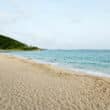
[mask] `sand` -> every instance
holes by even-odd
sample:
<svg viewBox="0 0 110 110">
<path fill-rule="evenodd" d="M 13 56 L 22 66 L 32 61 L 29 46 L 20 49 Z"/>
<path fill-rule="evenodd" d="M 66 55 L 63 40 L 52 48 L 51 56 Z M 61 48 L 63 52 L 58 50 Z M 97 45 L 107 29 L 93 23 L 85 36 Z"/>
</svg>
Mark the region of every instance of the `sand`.
<svg viewBox="0 0 110 110">
<path fill-rule="evenodd" d="M 5 55 L 0 55 L 0 110 L 110 110 L 110 79 L 108 78 L 104 78 L 86 75 L 81 74 L 73 72 L 72 74 L 68 74 L 71 73 L 69 71 L 65 71 L 56 67 L 49 65 L 44 64 L 36 63 L 30 60 L 23 59 Z"/>
</svg>

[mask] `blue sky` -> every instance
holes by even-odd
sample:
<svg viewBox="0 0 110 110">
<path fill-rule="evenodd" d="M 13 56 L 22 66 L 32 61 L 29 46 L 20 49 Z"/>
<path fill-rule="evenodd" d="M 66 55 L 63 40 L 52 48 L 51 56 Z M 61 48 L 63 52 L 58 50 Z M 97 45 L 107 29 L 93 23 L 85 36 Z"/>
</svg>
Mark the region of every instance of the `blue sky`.
<svg viewBox="0 0 110 110">
<path fill-rule="evenodd" d="M 36 45 L 43 48 L 58 49 L 110 49 L 110 1 L 108 0 L 0 0 L 0 33 L 3 34 L 8 35 L 16 39 L 29 44 L 30 45 Z"/>
</svg>

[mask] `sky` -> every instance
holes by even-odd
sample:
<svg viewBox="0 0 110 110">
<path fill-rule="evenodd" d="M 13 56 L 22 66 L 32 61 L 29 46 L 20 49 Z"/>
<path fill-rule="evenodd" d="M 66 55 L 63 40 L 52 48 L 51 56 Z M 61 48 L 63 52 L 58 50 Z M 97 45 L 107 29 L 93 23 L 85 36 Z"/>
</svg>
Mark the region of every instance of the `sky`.
<svg viewBox="0 0 110 110">
<path fill-rule="evenodd" d="M 0 34 L 8 35 L 9 36 L 17 40 L 21 41 L 30 45 L 38 46 L 42 48 L 55 49 L 110 49 L 110 0 L 0 0 Z"/>
</svg>

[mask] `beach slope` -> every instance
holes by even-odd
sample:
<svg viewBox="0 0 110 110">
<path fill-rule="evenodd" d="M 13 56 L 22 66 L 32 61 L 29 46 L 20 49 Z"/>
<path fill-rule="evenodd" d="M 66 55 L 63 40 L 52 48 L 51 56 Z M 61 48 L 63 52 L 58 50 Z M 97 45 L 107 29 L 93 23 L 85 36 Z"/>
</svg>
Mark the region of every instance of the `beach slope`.
<svg viewBox="0 0 110 110">
<path fill-rule="evenodd" d="M 78 74 L 74 73 L 72 74 L 68 74 L 69 72 L 58 69 L 57 68 L 50 65 L 36 63 L 32 61 L 18 58 L 11 56 L 4 55 L 0 55 L 0 110 L 110 110 L 110 79 L 108 78 L 101 78 L 85 75 Z"/>
</svg>

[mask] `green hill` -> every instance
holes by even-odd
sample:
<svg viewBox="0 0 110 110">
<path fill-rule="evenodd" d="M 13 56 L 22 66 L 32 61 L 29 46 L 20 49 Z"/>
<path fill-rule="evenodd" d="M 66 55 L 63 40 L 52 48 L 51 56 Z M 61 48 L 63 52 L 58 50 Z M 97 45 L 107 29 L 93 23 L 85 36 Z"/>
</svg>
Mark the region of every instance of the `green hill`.
<svg viewBox="0 0 110 110">
<path fill-rule="evenodd" d="M 21 42 L 6 36 L 2 35 L 0 35 L 0 49 L 5 50 L 40 50 L 40 48 L 31 46 L 29 46 Z"/>
</svg>

